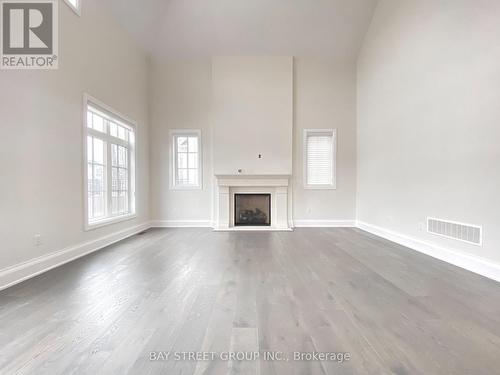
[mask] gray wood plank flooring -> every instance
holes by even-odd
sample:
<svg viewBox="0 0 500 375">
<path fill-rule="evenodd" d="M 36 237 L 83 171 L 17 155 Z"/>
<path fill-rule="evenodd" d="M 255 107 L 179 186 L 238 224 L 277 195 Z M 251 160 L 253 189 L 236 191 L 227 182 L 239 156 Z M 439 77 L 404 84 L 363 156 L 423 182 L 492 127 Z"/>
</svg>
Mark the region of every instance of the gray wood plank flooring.
<svg viewBox="0 0 500 375">
<path fill-rule="evenodd" d="M 292 374 L 500 374 L 500 284 L 356 229 L 298 229 L 294 232 L 217 233 L 207 229 L 153 229 L 15 286 L 0 293 L 0 374 L 215 374 L 287 375 Z M 210 360 L 175 360 L 174 354 L 184 352 L 261 352 L 256 360 L 244 361 L 233 358 Z M 349 361 L 294 361 L 292 352 L 344 352 L 350 355 Z M 150 361 L 150 352 L 171 352 L 169 360 Z M 276 352 L 281 360 L 265 360 L 262 351 Z"/>
</svg>

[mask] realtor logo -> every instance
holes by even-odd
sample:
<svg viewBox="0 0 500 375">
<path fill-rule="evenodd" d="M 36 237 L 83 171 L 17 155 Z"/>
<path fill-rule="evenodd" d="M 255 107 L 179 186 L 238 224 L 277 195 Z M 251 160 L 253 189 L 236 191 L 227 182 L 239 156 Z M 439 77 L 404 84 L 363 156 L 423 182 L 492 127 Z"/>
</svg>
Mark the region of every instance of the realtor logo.
<svg viewBox="0 0 500 375">
<path fill-rule="evenodd" d="M 57 0 L 33 0 L 29 1 L 11 0 L 0 0 L 1 40 L 0 68 L 5 69 L 58 69 L 58 63 Z"/>
</svg>

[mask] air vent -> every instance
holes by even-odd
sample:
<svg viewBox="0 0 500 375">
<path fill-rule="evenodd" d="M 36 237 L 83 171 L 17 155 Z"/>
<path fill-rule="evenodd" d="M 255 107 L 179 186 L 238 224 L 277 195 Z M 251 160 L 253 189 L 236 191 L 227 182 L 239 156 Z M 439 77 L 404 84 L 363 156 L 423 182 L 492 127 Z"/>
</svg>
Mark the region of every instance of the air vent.
<svg viewBox="0 0 500 375">
<path fill-rule="evenodd" d="M 450 221 L 433 218 L 427 218 L 427 226 L 428 232 L 437 235 L 481 246 L 482 244 L 482 227 L 473 225 Z"/>
</svg>

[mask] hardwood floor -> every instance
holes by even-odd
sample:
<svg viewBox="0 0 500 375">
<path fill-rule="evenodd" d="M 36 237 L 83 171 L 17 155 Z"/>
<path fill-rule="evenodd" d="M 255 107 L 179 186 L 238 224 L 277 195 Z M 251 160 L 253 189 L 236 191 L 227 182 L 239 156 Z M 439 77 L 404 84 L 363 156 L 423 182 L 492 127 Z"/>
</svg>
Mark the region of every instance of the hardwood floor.
<svg viewBox="0 0 500 375">
<path fill-rule="evenodd" d="M 290 233 L 215 233 L 208 229 L 156 229 L 129 239 L 0 293 L 0 374 L 7 374 L 250 374 L 475 374 L 500 374 L 500 284 L 355 229 L 300 229 Z M 176 361 L 173 355 L 183 352 L 249 352 L 261 351 L 259 360 Z M 341 352 L 351 355 L 347 361 L 293 361 L 293 352 Z M 264 360 L 266 350 L 282 359 L 286 352 L 287 360 Z M 150 360 L 150 356 L 159 356 L 171 352 L 169 360 Z"/>
</svg>

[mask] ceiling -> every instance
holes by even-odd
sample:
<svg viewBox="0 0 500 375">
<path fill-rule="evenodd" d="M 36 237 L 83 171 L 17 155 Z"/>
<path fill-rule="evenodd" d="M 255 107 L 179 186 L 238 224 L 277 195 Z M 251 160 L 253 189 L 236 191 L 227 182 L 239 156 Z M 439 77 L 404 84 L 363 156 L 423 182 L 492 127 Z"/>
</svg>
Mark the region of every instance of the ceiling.
<svg viewBox="0 0 500 375">
<path fill-rule="evenodd" d="M 106 0 L 112 12 L 122 25 L 153 55 L 165 57 L 183 57 L 229 55 L 261 55 L 326 56 L 341 60 L 352 60 L 356 58 L 376 6 L 377 0 L 140 0 Z"/>
</svg>

